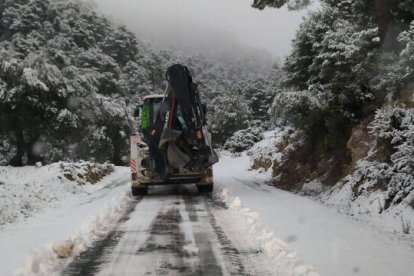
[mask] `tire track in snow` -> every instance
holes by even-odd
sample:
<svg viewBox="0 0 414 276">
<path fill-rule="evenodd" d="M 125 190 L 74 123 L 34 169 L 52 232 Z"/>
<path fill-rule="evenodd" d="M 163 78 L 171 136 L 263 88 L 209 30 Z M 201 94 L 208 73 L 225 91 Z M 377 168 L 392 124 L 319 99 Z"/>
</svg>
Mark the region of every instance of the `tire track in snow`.
<svg viewBox="0 0 414 276">
<path fill-rule="evenodd" d="M 160 254 L 151 254 L 151 253 L 138 255 L 139 249 L 143 247 L 150 234 L 151 226 L 155 220 L 166 208 L 170 206 L 171 200 L 169 195 L 168 197 L 160 195 L 154 199 L 154 195 L 149 195 L 144 197 L 138 208 L 130 215 L 131 219 L 117 226 L 119 230 L 123 231 L 123 234 L 118 243 L 107 256 L 97 275 L 142 275 L 152 271 L 158 260 L 163 256 Z"/>
<path fill-rule="evenodd" d="M 250 275 L 246 271 L 242 258 L 240 258 L 240 253 L 238 249 L 233 245 L 231 241 L 226 235 L 222 228 L 218 225 L 216 220 L 213 214 L 209 210 L 209 221 L 219 241 L 221 246 L 221 250 L 225 258 L 229 259 L 229 263 L 231 264 L 229 271 L 231 275 Z"/>
<path fill-rule="evenodd" d="M 245 256 L 251 257 L 260 253 L 260 250 L 255 249 L 249 250 L 239 250 L 225 232 L 216 219 L 214 213 L 219 212 L 227 212 L 228 208 L 225 202 L 214 195 L 205 195 L 203 196 L 185 196 L 184 201 L 186 205 L 186 210 L 189 214 L 190 219 L 194 222 L 199 221 L 197 212 L 204 212 L 206 213 L 203 219 L 206 224 L 202 232 L 195 231 L 194 234 L 197 246 L 202 249 L 208 248 L 203 255 L 203 250 L 200 249 L 199 256 L 202 263 L 209 263 L 213 258 L 215 269 L 210 269 L 206 271 L 198 270 L 199 275 L 223 275 L 223 270 L 225 274 L 229 273 L 231 275 L 255 275 L 251 271 L 246 268 L 245 264 L 246 260 Z M 221 268 L 218 264 L 216 253 L 224 260 Z M 205 230 L 207 227 L 211 229 L 209 232 Z M 202 209 L 196 209 L 201 207 L 200 204 L 202 205 Z M 213 248 L 217 251 L 215 253 Z M 214 237 L 211 236 L 212 233 Z"/>
<path fill-rule="evenodd" d="M 219 276 L 223 274 L 222 269 L 218 263 L 217 259 L 214 253 L 213 246 L 210 240 L 208 233 L 205 227 L 203 227 L 202 231 L 194 231 L 193 233 L 196 245 L 198 249 L 198 255 L 200 263 L 194 275 L 215 275 Z M 191 196 L 183 196 L 184 201 L 185 205 L 185 209 L 188 214 L 188 216 L 193 225 L 193 229 L 197 226 L 196 224 L 200 221 L 195 204 L 200 202 L 200 196 L 195 198 Z M 203 207 L 208 208 L 203 199 L 203 202 Z M 203 209 L 199 211 L 208 211 Z M 197 199 L 197 202 L 194 200 Z"/>
<path fill-rule="evenodd" d="M 111 249 L 115 247 L 124 233 L 123 231 L 119 231 L 117 226 L 129 220 L 129 215 L 134 212 L 136 207 L 143 198 L 138 198 L 130 203 L 131 204 L 121 218 L 117 221 L 115 229 L 110 232 L 101 240 L 95 242 L 92 247 L 83 252 L 78 256 L 66 267 L 62 273 L 62 275 L 67 276 L 82 276 L 95 275 L 99 270 L 100 266 L 105 262 L 104 257 L 111 252 Z"/>
<path fill-rule="evenodd" d="M 88 250 L 76 258 L 65 270 L 63 275 L 174 275 L 266 275 L 264 274 L 254 274 L 257 268 L 251 263 L 250 258 L 254 258 L 259 252 L 243 244 L 234 244 L 235 238 L 232 232 L 225 231 L 231 222 L 230 211 L 224 201 L 215 196 L 199 195 L 195 190 L 185 186 L 173 186 L 166 190 L 156 190 L 148 196 L 139 199 L 121 218 L 112 232 Z"/>
<path fill-rule="evenodd" d="M 187 266 L 183 260 L 184 257 L 186 257 L 186 253 L 184 249 L 185 241 L 184 233 L 180 230 L 180 224 L 182 221 L 182 217 L 177 207 L 173 205 L 166 210 L 160 211 L 152 223 L 149 230 L 149 236 L 143 246 L 142 245 L 136 253 L 137 255 L 154 254 L 162 257 L 156 264 L 155 270 L 158 275 L 166 275 L 172 271 L 188 275 L 191 271 L 191 267 Z"/>
<path fill-rule="evenodd" d="M 191 194 L 189 190 L 184 187 L 173 187 L 173 195 L 169 195 L 167 202 L 163 202 L 162 207 L 147 230 L 149 235 L 146 240 L 135 254 L 145 259 L 152 255 L 151 263 L 142 274 L 169 275 L 212 275 L 219 276 L 223 274 L 221 265 L 217 261 L 211 240 L 212 229 L 208 224 L 208 220 L 199 220 L 195 203 L 200 201 L 200 197 L 196 194 Z M 206 212 L 206 204 L 202 204 L 200 211 Z M 191 239 L 195 243 L 196 251 L 193 251 Z"/>
</svg>

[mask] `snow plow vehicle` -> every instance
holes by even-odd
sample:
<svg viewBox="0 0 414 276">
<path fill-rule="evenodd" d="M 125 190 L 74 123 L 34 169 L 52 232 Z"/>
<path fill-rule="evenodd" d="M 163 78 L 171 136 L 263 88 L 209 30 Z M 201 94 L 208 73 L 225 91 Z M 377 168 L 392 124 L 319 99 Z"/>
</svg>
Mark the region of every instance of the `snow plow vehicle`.
<svg viewBox="0 0 414 276">
<path fill-rule="evenodd" d="M 207 128 L 206 112 L 207 108 L 201 102 L 198 90 L 187 67 L 177 64 L 167 69 L 166 76 L 168 84 L 165 94 L 146 96 L 143 100 L 143 104 L 136 109 L 134 115 L 138 125 L 138 134 L 131 136 L 131 168 L 132 180 L 131 184 L 132 194 L 136 196 L 148 194 L 148 186 L 171 184 L 196 184 L 200 193 L 211 193 L 213 189 L 213 172 L 212 165 L 218 162 L 218 157 L 212 147 L 211 136 Z"/>
</svg>

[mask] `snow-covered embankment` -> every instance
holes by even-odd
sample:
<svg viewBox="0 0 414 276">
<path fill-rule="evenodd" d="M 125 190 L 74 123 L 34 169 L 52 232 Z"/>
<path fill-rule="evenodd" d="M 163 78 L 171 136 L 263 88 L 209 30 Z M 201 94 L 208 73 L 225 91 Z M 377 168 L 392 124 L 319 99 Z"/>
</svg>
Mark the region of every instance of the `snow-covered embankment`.
<svg viewBox="0 0 414 276">
<path fill-rule="evenodd" d="M 95 165 L 86 162 L 78 164 L 59 163 L 41 167 L 26 167 L 22 168 L 0 167 L 0 207 L 1 211 L 0 236 L 0 256 L 2 260 L 0 264 L 0 275 L 12 275 L 20 267 L 25 267 L 19 271 L 24 274 L 43 270 L 47 271 L 55 266 L 54 262 L 58 257 L 55 251 L 62 245 L 61 241 L 70 241 L 66 243 L 73 252 L 90 243 L 93 237 L 104 231 L 112 217 L 118 217 L 117 213 L 122 211 L 122 203 L 126 201 L 128 190 L 127 185 L 129 178 L 128 168 L 116 167 L 109 165 Z"/>
<path fill-rule="evenodd" d="M 280 190 L 265 184 L 270 180 L 270 172 L 262 170 L 258 171 L 250 171 L 251 164 L 249 156 L 244 152 L 238 158 L 222 152 L 220 163 L 215 168 L 215 178 L 218 185 L 224 192 L 229 201 L 241 206 L 241 210 L 248 208 L 248 213 L 255 212 L 255 221 L 266 229 L 270 236 L 276 238 L 273 247 L 281 252 L 297 252 L 296 260 L 301 260 L 305 263 L 313 266 L 320 275 L 384 275 L 410 275 L 414 268 L 414 250 L 407 242 L 392 234 L 381 230 L 367 223 L 340 213 L 334 209 L 312 199 Z M 267 134 L 266 140 L 256 145 L 253 151 L 268 144 L 272 139 L 272 134 Z M 259 240 L 263 237 L 260 233 L 253 232 Z M 279 245 L 278 240 L 286 243 L 287 247 Z"/>
</svg>

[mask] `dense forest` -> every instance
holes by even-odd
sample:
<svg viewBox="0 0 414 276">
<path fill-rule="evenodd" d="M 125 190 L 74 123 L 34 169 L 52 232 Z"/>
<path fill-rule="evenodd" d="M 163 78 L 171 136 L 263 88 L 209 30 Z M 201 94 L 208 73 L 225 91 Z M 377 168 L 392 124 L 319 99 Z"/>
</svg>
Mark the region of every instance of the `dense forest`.
<svg viewBox="0 0 414 276">
<path fill-rule="evenodd" d="M 0 163 L 18 166 L 42 161 L 48 163 L 60 160 L 94 160 L 100 162 L 109 161 L 119 165 L 128 163 L 129 138 L 134 126 L 132 111 L 144 95 L 151 93 L 162 93 L 165 87 L 164 74 L 167 67 L 176 62 L 184 63 L 191 69 L 197 80 L 203 85 L 201 91 L 210 107 L 210 123 L 217 145 L 221 145 L 236 131 L 250 126 L 250 120 L 266 117 L 272 101 L 271 91 L 261 90 L 261 95 L 256 95 L 254 86 L 262 87 L 263 69 L 257 69 L 238 60 L 233 60 L 218 64 L 202 56 L 185 56 L 154 49 L 140 40 L 123 26 L 117 26 L 104 17 L 96 13 L 93 8 L 80 1 L 24 0 L 18 1 L 0 0 Z"/>
</svg>

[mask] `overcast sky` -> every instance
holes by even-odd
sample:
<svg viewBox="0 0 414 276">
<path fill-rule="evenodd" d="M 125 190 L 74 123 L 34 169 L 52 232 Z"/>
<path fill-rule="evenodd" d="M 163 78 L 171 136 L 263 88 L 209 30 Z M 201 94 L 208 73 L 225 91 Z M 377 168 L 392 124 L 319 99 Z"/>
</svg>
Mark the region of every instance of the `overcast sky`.
<svg viewBox="0 0 414 276">
<path fill-rule="evenodd" d="M 125 24 L 138 35 L 141 39 L 166 48 L 188 48 L 201 50 L 231 47 L 237 42 L 248 47 L 267 50 L 275 57 L 282 57 L 288 54 L 291 42 L 299 25 L 307 11 L 296 12 L 288 11 L 284 8 L 280 9 L 266 9 L 262 11 L 251 8 L 252 0 L 94 0 L 98 5 L 98 9 L 105 14 L 111 16 L 115 21 Z"/>
</svg>

